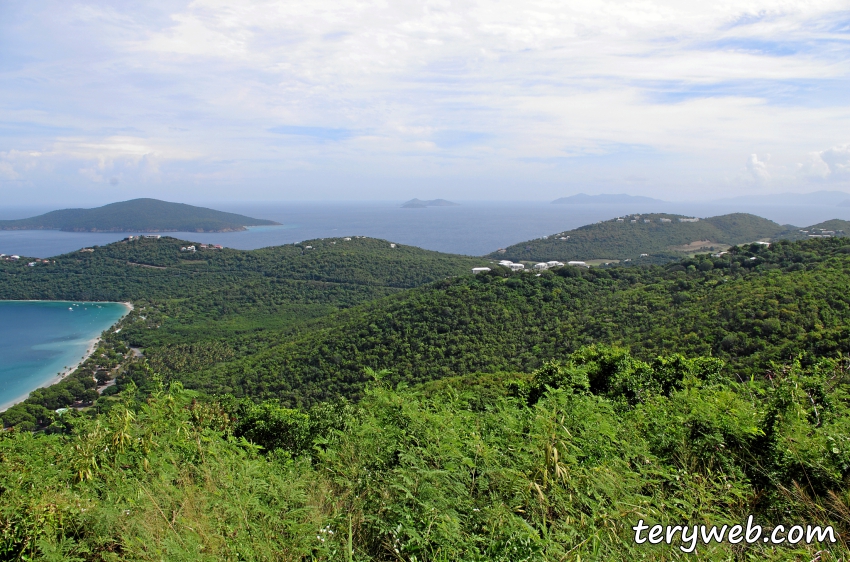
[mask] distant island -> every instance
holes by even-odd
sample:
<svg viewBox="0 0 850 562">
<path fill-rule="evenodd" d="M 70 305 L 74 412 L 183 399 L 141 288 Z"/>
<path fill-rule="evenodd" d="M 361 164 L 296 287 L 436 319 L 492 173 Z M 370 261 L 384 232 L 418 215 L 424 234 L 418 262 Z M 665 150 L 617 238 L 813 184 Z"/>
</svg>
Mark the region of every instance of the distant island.
<svg viewBox="0 0 850 562">
<path fill-rule="evenodd" d="M 459 205 L 459 204 L 443 199 L 438 199 L 426 201 L 415 198 L 402 204 L 402 208 L 422 208 L 435 206 L 438 207 L 451 206 L 455 206 Z"/>
<path fill-rule="evenodd" d="M 642 196 L 634 196 L 626 194 L 611 194 L 589 195 L 582 193 L 571 196 L 559 198 L 551 202 L 554 204 L 623 204 L 636 203 L 640 204 L 649 203 L 662 203 L 663 201 L 658 199 Z"/>
<path fill-rule="evenodd" d="M 72 232 L 228 232 L 245 230 L 249 226 L 274 225 L 280 224 L 273 221 L 249 217 L 186 204 L 169 202 L 148 198 L 141 198 L 127 201 L 114 203 L 91 209 L 69 209 L 53 211 L 42 215 L 25 219 L 0 221 L 0 230 L 58 230 Z"/>
</svg>

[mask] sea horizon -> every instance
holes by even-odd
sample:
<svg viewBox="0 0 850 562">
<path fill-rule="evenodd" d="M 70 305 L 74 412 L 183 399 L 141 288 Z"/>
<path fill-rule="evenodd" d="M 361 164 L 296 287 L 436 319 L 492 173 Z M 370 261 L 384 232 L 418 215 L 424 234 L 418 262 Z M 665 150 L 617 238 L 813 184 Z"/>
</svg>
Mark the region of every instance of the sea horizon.
<svg viewBox="0 0 850 562">
<path fill-rule="evenodd" d="M 850 220 L 850 208 L 831 205 L 759 205 L 732 203 L 685 203 L 669 202 L 653 203 L 558 205 L 547 202 L 460 201 L 458 206 L 403 209 L 398 202 L 323 202 L 264 204 L 231 202 L 214 204 L 216 209 L 279 222 L 279 226 L 250 227 L 246 231 L 214 233 L 182 232 L 163 232 L 159 234 L 196 242 L 217 244 L 236 249 L 248 250 L 321 238 L 348 236 L 367 236 L 441 252 L 477 256 L 482 256 L 509 245 L 632 213 L 666 212 L 691 216 L 707 217 L 737 212 L 750 213 L 784 224 L 807 226 L 835 218 Z M 109 244 L 139 232 L 67 232 L 52 230 L 0 230 L 0 253 L 37 258 L 47 258 L 91 246 Z M 0 207 L 0 219 L 21 218 L 22 208 Z"/>
</svg>

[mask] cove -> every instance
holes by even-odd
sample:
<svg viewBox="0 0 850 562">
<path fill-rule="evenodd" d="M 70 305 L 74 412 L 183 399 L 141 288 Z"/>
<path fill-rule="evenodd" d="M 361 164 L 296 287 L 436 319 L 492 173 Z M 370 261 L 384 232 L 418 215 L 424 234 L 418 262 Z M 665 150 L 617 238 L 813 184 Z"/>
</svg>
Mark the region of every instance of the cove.
<svg viewBox="0 0 850 562">
<path fill-rule="evenodd" d="M 0 301 L 0 411 L 24 399 L 35 389 L 62 380 L 58 374 L 72 371 L 93 349 L 102 332 L 115 324 L 130 310 L 129 305 L 123 303 L 68 301 Z"/>
</svg>

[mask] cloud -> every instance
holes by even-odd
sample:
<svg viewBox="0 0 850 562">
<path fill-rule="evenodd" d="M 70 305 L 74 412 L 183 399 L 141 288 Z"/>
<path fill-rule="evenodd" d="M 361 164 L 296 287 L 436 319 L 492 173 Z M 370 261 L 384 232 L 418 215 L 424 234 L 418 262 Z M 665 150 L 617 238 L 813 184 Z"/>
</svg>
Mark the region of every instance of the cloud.
<svg viewBox="0 0 850 562">
<path fill-rule="evenodd" d="M 771 178 L 767 168 L 767 163 L 771 158 L 770 154 L 765 155 L 764 160 L 759 160 L 758 154 L 751 154 L 748 160 L 747 159 L 746 169 L 753 180 L 759 183 L 766 182 Z"/>
<path fill-rule="evenodd" d="M 826 150 L 810 153 L 808 158 L 805 164 L 800 165 L 805 175 L 819 179 L 829 181 L 840 181 L 850 179 L 850 143 L 839 145 Z"/>
<path fill-rule="evenodd" d="M 15 170 L 11 163 L 3 161 L 0 161 L 0 177 L 9 180 L 17 180 L 20 176 Z"/>
<path fill-rule="evenodd" d="M 24 5 L 15 21 L 0 21 L 5 56 L 0 75 L 0 152 L 24 151 L 28 146 L 43 154 L 27 169 L 24 161 L 0 157 L 0 176 L 54 185 L 68 173 L 85 183 L 119 178 L 122 184 L 204 185 L 229 196 L 233 184 L 259 198 L 267 185 L 290 185 L 294 173 L 320 197 L 341 195 L 340 170 L 350 171 L 366 196 L 392 197 L 376 178 L 434 177 L 455 178 L 462 197 L 497 194 L 494 181 L 526 185 L 523 193 L 545 198 L 547 186 L 562 186 L 566 178 L 578 185 L 613 177 L 651 177 L 647 190 L 713 183 L 731 191 L 758 181 L 768 188 L 847 177 L 843 148 L 850 119 L 850 54 L 847 49 L 845 0 L 780 1 L 746 0 L 699 3 L 671 0 L 557 2 L 553 0 L 499 3 L 472 0 L 451 4 L 441 0 L 316 0 L 308 2 L 196 0 L 126 8 L 87 0 L 71 4 L 48 0 L 47 8 Z M 741 160 L 750 153 L 774 155 L 750 157 L 742 175 Z M 835 146 L 836 153 L 812 150 Z"/>
</svg>

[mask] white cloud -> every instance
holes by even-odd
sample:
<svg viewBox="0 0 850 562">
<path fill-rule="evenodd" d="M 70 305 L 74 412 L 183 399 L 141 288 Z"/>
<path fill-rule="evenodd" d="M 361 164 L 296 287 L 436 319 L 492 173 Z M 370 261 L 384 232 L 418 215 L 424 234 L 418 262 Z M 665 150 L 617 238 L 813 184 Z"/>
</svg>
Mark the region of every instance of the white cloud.
<svg viewBox="0 0 850 562">
<path fill-rule="evenodd" d="M 770 174 L 767 168 L 767 163 L 770 159 L 770 154 L 765 155 L 764 160 L 759 160 L 758 154 L 751 154 L 747 161 L 746 168 L 747 172 L 751 175 L 752 179 L 759 183 L 764 182 L 770 179 Z"/>
<path fill-rule="evenodd" d="M 839 145 L 826 150 L 810 153 L 806 162 L 800 166 L 805 175 L 823 180 L 832 181 L 850 180 L 850 143 Z"/>
<path fill-rule="evenodd" d="M 338 170 L 350 170 L 368 186 L 375 174 L 479 177 L 479 183 L 464 181 L 465 197 L 488 194 L 481 185 L 507 178 L 533 186 L 604 180 L 616 166 L 616 177 L 645 176 L 653 168 L 648 189 L 687 184 L 694 178 L 733 189 L 757 181 L 768 189 L 786 189 L 792 182 L 846 178 L 845 131 L 850 130 L 850 61 L 845 35 L 835 31 L 835 21 L 847 17 L 846 0 L 720 0 L 706 4 L 671 0 L 614 0 L 501 2 L 472 0 L 315 0 L 310 2 L 195 0 L 175 5 L 170 13 L 54 1 L 50 20 L 32 10 L 32 29 L 21 28 L 20 37 L 0 27 L 24 62 L 0 73 L 7 102 L 0 101 L 0 122 L 12 123 L 22 132 L 0 138 L 0 151 L 32 146 L 43 152 L 38 170 L 0 157 L 0 175 L 28 177 L 64 162 L 87 181 L 156 182 L 203 181 L 224 191 L 245 173 L 264 186 L 297 172 L 313 179 L 323 197 L 339 193 Z M 305 134 L 275 134 L 280 127 L 301 127 Z M 769 153 L 774 160 L 752 156 L 741 174 L 741 161 L 749 155 Z M 44 42 L 27 42 L 37 29 Z M 793 166 L 809 157 L 801 172 Z"/>
<path fill-rule="evenodd" d="M 0 177 L 10 180 L 17 180 L 20 176 L 9 162 L 0 161 Z"/>
</svg>

